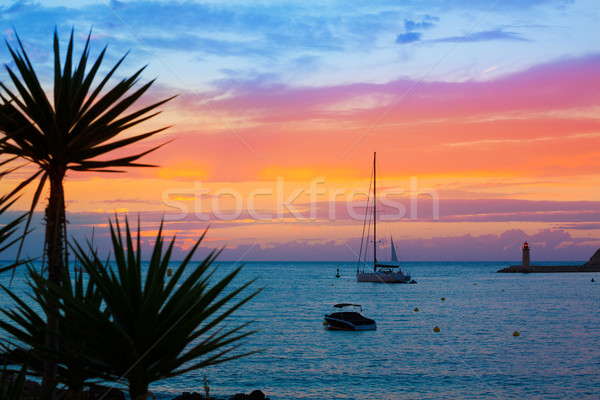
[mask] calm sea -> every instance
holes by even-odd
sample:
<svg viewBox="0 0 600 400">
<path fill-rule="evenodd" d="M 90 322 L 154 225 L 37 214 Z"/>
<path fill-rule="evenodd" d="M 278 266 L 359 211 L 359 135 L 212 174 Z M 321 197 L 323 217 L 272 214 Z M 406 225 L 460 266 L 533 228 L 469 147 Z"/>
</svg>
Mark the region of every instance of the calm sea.
<svg viewBox="0 0 600 400">
<path fill-rule="evenodd" d="M 494 272 L 510 263 L 486 262 L 459 262 L 405 263 L 403 270 L 410 272 L 418 283 L 414 285 L 390 285 L 355 282 L 356 263 L 306 262 L 251 262 L 244 265 L 238 284 L 257 278 L 254 288 L 264 287 L 263 291 L 230 320 L 230 325 L 254 319 L 252 327 L 261 330 L 246 341 L 243 350 L 262 350 L 261 353 L 154 384 L 152 390 L 157 399 L 170 399 L 184 391 L 203 392 L 203 377 L 208 378 L 212 396 L 224 398 L 237 393 L 260 389 L 273 400 L 288 399 L 600 399 L 600 274 L 498 274 Z M 355 332 L 328 331 L 322 326 L 323 316 L 338 302 L 362 303 L 365 315 L 377 321 L 377 331 Z M 234 263 L 219 263 L 217 275 L 221 276 L 233 269 Z M 23 278 L 17 275 L 13 288 L 21 290 Z M 6 295 L 1 295 L 0 304 L 7 306 Z M 339 266 L 341 278 L 334 277 Z M 432 331 L 436 325 L 440 328 L 439 334 Z M 520 337 L 513 337 L 514 331 L 520 331 Z M 4 283 L 9 275 L 1 276 Z"/>
</svg>

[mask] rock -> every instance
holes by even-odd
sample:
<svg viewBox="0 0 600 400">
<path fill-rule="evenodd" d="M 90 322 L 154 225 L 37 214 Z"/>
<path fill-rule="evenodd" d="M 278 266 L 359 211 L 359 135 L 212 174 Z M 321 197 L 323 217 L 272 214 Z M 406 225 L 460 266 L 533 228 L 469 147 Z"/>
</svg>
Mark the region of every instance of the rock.
<svg viewBox="0 0 600 400">
<path fill-rule="evenodd" d="M 263 392 L 259 390 L 255 390 L 249 394 L 239 393 L 233 396 L 230 400 L 269 400 L 269 398 L 266 398 Z"/>
<path fill-rule="evenodd" d="M 21 395 L 18 399 L 25 400 L 32 400 L 36 398 L 40 392 L 41 388 L 40 384 L 32 380 L 26 379 L 23 384 L 23 386 L 21 389 Z M 7 387 L 0 388 L 0 393 L 3 399 L 6 394 L 4 391 L 8 389 L 8 386 L 14 383 L 16 379 L 18 379 L 16 375 L 9 374 L 8 373 L 6 377 L 2 378 L 2 373 L 0 373 L 0 379 L 4 380 Z"/>
<path fill-rule="evenodd" d="M 84 391 L 84 398 L 91 400 L 125 400 L 125 395 L 123 391 L 118 389 L 99 385 L 91 386 L 87 391 L 87 397 Z"/>
<path fill-rule="evenodd" d="M 34 399 L 40 396 L 37 395 L 41 393 L 41 385 L 38 383 L 30 380 L 26 380 L 23 386 L 22 393 L 20 398 L 23 399 Z"/>
<path fill-rule="evenodd" d="M 600 249 L 598 249 L 592 257 L 591 257 L 589 261 L 584 264 L 584 266 L 593 265 L 600 265 Z"/>
<path fill-rule="evenodd" d="M 196 392 L 191 393 L 189 392 L 183 392 L 182 395 L 176 397 L 172 400 L 204 400 L 204 396 Z"/>
<path fill-rule="evenodd" d="M 255 390 L 249 394 L 249 400 L 265 400 L 265 396 L 263 392 L 259 390 Z"/>
</svg>

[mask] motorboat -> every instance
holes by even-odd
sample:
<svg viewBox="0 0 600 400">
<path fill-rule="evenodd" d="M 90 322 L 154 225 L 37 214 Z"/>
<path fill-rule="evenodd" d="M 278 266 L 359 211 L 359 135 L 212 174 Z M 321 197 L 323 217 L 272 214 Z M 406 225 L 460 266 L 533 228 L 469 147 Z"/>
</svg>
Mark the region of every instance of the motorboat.
<svg viewBox="0 0 600 400">
<path fill-rule="evenodd" d="M 324 315 L 325 322 L 324 323 L 328 329 L 335 330 L 357 331 L 372 330 L 376 330 L 376 322 L 362 315 L 362 308 L 360 304 L 344 303 L 343 303 L 333 305 L 333 312 Z"/>
</svg>

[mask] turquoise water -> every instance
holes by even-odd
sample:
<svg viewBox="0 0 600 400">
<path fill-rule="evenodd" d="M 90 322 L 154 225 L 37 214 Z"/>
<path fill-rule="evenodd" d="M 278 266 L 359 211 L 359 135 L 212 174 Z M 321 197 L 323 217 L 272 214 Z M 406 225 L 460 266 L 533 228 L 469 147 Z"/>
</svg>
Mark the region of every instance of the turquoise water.
<svg viewBox="0 0 600 400">
<path fill-rule="evenodd" d="M 273 399 L 600 399 L 600 274 L 498 274 L 494 272 L 510 263 L 486 262 L 456 262 L 406 263 L 403 269 L 412 273 L 417 285 L 389 285 L 354 282 L 355 263 L 253 262 L 245 264 L 237 283 L 259 278 L 253 286 L 266 288 L 232 318 L 230 325 L 254 319 L 252 328 L 261 330 L 246 341 L 242 350 L 262 350 L 261 353 L 154 384 L 152 390 L 157 399 L 170 399 L 184 391 L 203 391 L 203 377 L 209 378 L 212 396 L 223 397 L 259 389 Z M 377 321 L 378 331 L 352 332 L 328 331 L 323 328 L 323 314 L 330 311 L 333 303 L 354 302 L 362 304 L 365 315 Z M 218 276 L 231 270 L 233 263 L 219 263 Z M 21 287 L 22 278 L 17 277 L 14 287 Z M 342 276 L 334 278 L 338 265 Z M 440 327 L 440 333 L 432 332 L 435 325 Z M 514 330 L 520 332 L 520 337 L 513 337 Z M 6 306 L 5 295 L 0 300 Z"/>
</svg>

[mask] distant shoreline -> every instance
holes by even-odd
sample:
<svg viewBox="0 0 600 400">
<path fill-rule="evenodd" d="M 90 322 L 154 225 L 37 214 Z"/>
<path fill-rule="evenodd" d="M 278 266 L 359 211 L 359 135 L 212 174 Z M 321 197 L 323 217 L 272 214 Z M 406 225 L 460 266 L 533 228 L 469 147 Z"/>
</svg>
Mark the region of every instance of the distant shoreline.
<svg viewBox="0 0 600 400">
<path fill-rule="evenodd" d="M 600 272 L 600 265 L 533 265 L 526 267 L 519 265 L 512 265 L 508 267 L 497 271 L 499 273 L 579 273 Z"/>
<path fill-rule="evenodd" d="M 237 260 L 219 260 L 215 263 L 236 263 L 240 264 L 249 263 L 356 263 L 358 260 L 245 260 L 241 261 Z M 496 263 L 509 264 L 519 262 L 519 260 L 403 260 L 399 263 L 481 263 Z M 580 265 L 586 262 L 583 260 L 560 260 L 556 261 L 552 260 L 540 260 L 540 262 L 553 263 L 561 263 L 565 265 Z M 13 263 L 15 259 L 6 259 L 4 260 L 0 260 L 0 265 Z M 41 258 L 33 260 L 34 263 L 41 263 Z M 180 262 L 183 260 L 172 259 L 172 263 Z M 194 258 L 191 262 L 203 261 L 200 259 L 196 260 Z M 148 262 L 151 260 L 142 260 L 142 262 Z"/>
</svg>

